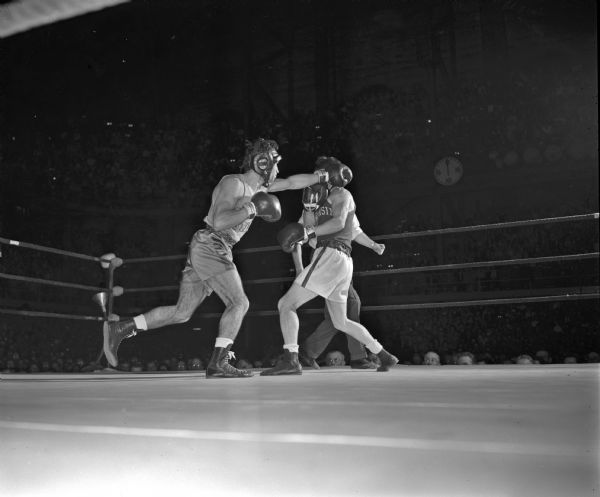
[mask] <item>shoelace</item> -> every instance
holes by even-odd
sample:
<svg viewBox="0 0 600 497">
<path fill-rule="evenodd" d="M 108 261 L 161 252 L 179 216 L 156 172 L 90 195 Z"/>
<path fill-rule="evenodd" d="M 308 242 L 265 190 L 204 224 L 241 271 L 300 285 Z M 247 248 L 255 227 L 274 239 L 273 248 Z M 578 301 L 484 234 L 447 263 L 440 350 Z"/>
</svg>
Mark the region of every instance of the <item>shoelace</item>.
<svg viewBox="0 0 600 497">
<path fill-rule="evenodd" d="M 223 364 L 222 368 L 228 372 L 234 372 L 238 370 L 228 362 L 230 361 L 228 360 L 235 359 L 235 355 L 233 351 L 228 351 L 227 355 L 225 356 L 223 360 Z"/>
<path fill-rule="evenodd" d="M 239 370 L 227 362 L 226 361 L 223 365 L 222 369 L 227 372 L 229 373 L 233 373 L 242 372 L 242 370 Z"/>
<path fill-rule="evenodd" d="M 132 337 L 137 335 L 137 331 L 134 329 L 132 329 L 129 333 L 124 336 L 125 339 L 128 338 Z"/>
</svg>

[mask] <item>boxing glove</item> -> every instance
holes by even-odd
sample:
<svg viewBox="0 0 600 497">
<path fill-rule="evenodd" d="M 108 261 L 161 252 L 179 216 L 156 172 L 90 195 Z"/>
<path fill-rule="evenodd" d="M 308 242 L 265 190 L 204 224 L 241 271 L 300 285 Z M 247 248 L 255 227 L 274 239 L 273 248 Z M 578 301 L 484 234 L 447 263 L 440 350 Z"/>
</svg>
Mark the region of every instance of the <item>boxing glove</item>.
<svg viewBox="0 0 600 497">
<path fill-rule="evenodd" d="M 306 228 L 300 223 L 290 223 L 277 233 L 277 240 L 283 251 L 290 254 L 298 243 L 303 243 L 316 236 L 313 228 Z"/>
<path fill-rule="evenodd" d="M 314 174 L 318 175 L 318 180 L 317 184 L 321 184 L 325 185 L 327 184 L 329 179 L 329 175 L 327 171 L 324 169 L 315 169 Z"/>
<path fill-rule="evenodd" d="M 318 168 L 317 171 L 323 170 L 327 172 L 328 182 L 332 187 L 346 187 L 353 178 L 353 174 L 350 168 L 334 157 L 319 157 L 316 162 Z"/>
<path fill-rule="evenodd" d="M 277 222 L 281 217 L 281 206 L 278 198 L 274 195 L 265 192 L 259 191 L 251 197 L 251 200 L 244 206 L 247 210 L 249 214 L 249 218 L 253 218 L 256 216 L 263 218 L 266 222 Z"/>
<path fill-rule="evenodd" d="M 326 185 L 320 184 L 316 184 L 310 186 L 303 189 L 302 198 L 303 205 L 305 210 L 310 212 L 315 211 L 324 204 L 327 198 L 328 194 L 328 190 Z"/>
</svg>

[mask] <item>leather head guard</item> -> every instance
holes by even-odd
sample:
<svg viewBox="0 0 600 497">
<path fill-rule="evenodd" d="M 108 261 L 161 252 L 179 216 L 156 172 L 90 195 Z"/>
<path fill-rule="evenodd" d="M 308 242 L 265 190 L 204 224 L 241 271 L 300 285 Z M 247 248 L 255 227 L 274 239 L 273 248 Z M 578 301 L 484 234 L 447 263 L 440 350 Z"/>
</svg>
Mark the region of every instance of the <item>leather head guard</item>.
<svg viewBox="0 0 600 497">
<path fill-rule="evenodd" d="M 269 186 L 275 179 L 278 171 L 276 167 L 282 158 L 278 152 L 278 144 L 273 140 L 259 138 L 252 142 L 246 142 L 246 151 L 242 166 L 243 171 L 253 170 L 263 177 L 265 186 Z"/>
</svg>

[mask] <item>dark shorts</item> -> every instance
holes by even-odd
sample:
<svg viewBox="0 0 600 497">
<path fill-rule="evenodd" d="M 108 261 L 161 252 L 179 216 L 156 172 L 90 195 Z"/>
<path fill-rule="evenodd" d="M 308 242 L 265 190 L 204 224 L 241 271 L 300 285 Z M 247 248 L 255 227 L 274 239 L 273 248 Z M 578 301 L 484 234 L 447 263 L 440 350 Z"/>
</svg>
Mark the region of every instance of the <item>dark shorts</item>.
<svg viewBox="0 0 600 497">
<path fill-rule="evenodd" d="M 186 265 L 182 272 L 182 282 L 196 283 L 201 281 L 204 282 L 209 279 L 230 270 L 238 270 L 233 261 L 231 247 L 217 235 L 206 230 L 202 229 L 197 231 L 194 235 L 190 244 L 188 254 Z"/>
</svg>

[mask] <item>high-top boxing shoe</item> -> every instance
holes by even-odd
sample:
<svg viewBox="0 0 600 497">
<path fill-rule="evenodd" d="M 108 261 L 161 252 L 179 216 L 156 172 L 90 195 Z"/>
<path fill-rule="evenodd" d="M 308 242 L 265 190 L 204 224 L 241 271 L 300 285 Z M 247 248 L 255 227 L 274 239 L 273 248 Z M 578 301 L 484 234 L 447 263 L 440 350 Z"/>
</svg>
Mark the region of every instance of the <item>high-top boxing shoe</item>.
<svg viewBox="0 0 600 497">
<path fill-rule="evenodd" d="M 377 355 L 381 363 L 381 364 L 377 369 L 378 372 L 384 372 L 389 371 L 389 369 L 398 363 L 398 358 L 388 352 L 383 348 Z"/>
<path fill-rule="evenodd" d="M 260 372 L 261 376 L 288 375 L 298 375 L 302 374 L 302 367 L 299 361 L 298 354 L 297 352 L 291 352 L 285 348 L 283 357 L 274 367 Z"/>
<path fill-rule="evenodd" d="M 109 363 L 112 367 L 116 367 L 118 364 L 118 360 L 117 351 L 122 340 L 137 335 L 137 330 L 133 319 L 126 319 L 128 320 L 105 322 L 103 326 L 103 347 L 104 353 Z"/>
<path fill-rule="evenodd" d="M 309 367 L 315 369 L 320 369 L 320 367 L 316 361 L 315 358 L 311 357 L 307 354 L 301 349 L 298 354 L 299 360 L 302 366 Z"/>
<path fill-rule="evenodd" d="M 224 348 L 220 347 L 215 347 L 215 348 L 206 369 L 206 378 L 238 378 L 253 377 L 253 372 L 246 370 L 238 369 L 229 364 L 231 344 Z"/>
<path fill-rule="evenodd" d="M 350 367 L 353 369 L 374 369 L 378 368 L 378 365 L 367 358 L 360 358 L 362 359 L 351 360 L 350 363 Z"/>
</svg>

